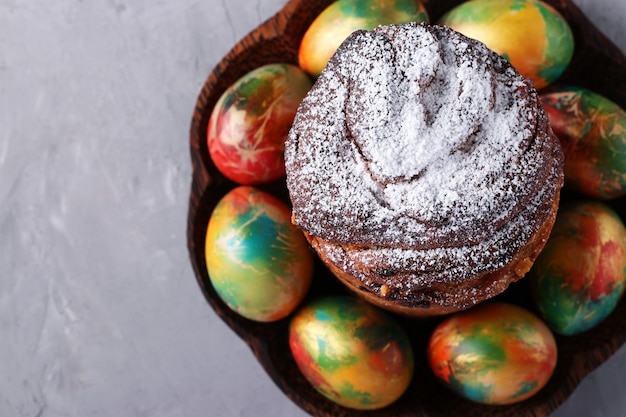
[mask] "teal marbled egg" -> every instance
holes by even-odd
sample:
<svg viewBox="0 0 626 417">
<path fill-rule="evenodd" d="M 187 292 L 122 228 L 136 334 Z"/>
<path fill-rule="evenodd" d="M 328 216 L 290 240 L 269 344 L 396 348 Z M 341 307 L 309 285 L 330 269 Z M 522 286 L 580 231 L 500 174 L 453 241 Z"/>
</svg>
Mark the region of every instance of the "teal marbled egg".
<svg viewBox="0 0 626 417">
<path fill-rule="evenodd" d="M 265 322 L 278 320 L 285 317 L 295 310 L 306 295 L 311 282 L 313 270 L 313 258 L 303 233 L 289 222 L 291 213 L 287 205 L 270 194 L 250 186 L 240 186 L 227 193 L 218 203 L 211 215 L 206 233 L 205 254 L 207 268 L 211 282 L 219 296 L 232 310 L 249 319 Z"/>
</svg>

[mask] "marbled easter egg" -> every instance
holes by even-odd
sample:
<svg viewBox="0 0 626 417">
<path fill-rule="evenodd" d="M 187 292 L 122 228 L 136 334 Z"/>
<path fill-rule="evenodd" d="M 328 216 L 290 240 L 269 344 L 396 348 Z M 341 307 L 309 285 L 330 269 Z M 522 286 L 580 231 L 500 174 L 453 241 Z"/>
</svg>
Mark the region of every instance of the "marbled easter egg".
<svg viewBox="0 0 626 417">
<path fill-rule="evenodd" d="M 569 335 L 582 333 L 594 327 L 604 320 L 615 308 L 623 294 L 626 286 L 626 231 L 622 222 L 616 213 L 604 203 L 597 201 L 583 201 L 564 204 L 559 210 L 555 225 L 544 249 L 536 261 L 528 276 L 530 280 L 534 299 L 545 320 L 552 330 L 560 334 Z"/>
<path fill-rule="evenodd" d="M 539 0 L 472 0 L 462 3 L 449 11 L 440 19 L 439 23 L 448 26 L 472 38 L 480 40 L 493 50 L 504 57 L 525 77 L 531 79 L 535 87 L 539 89 L 553 82 L 564 72 L 572 57 L 574 49 L 574 40 L 572 32 L 567 22 L 553 7 Z"/>
<path fill-rule="evenodd" d="M 290 327 L 289 342 L 291 351 L 299 369 L 316 390 L 329 399 L 343 406 L 355 409 L 369 410 L 381 408 L 394 402 L 405 392 L 413 376 L 414 362 L 412 348 L 406 334 L 393 318 L 375 307 L 361 300 L 346 296 L 328 296 L 315 300 L 301 308 L 293 317 Z"/>
<path fill-rule="evenodd" d="M 602 199 L 610 199 L 626 195 L 626 111 L 613 102 L 601 95 L 577 86 L 560 85 L 552 86 L 546 91 L 541 93 L 541 97 L 553 130 L 560 140 L 566 157 L 564 170 L 566 187 L 579 191 L 591 197 Z"/>
<path fill-rule="evenodd" d="M 205 253 L 207 268 L 211 283 L 219 296 L 232 310 L 249 319 L 265 322 L 278 320 L 287 316 L 297 308 L 305 296 L 311 283 L 313 268 L 312 254 L 303 235 L 290 221 L 290 209 L 285 203 L 268 193 L 249 186 L 239 186 L 228 193 L 218 202 L 211 215 L 206 234 Z"/>
<path fill-rule="evenodd" d="M 207 138 L 209 153 L 218 170 L 225 176 L 236 183 L 246 185 L 256 185 L 268 183 L 280 179 L 285 175 L 284 158 L 284 144 L 298 107 L 301 101 L 312 86 L 312 82 L 306 73 L 294 65 L 278 63 L 260 67 L 248 73 L 234 83 L 221 95 L 212 112 L 207 127 Z"/>
<path fill-rule="evenodd" d="M 557 355 L 557 346 L 552 332 L 537 316 L 522 308 L 511 304 L 490 302 L 450 316 L 436 327 L 429 340 L 427 351 L 429 364 L 436 377 L 453 391 L 465 398 L 479 403 L 499 405 L 516 403 L 532 396 L 545 386 L 552 374 L 556 365 Z"/>
<path fill-rule="evenodd" d="M 337 0 L 328 6 L 314 21 L 307 30 L 301 41 L 298 58 L 300 67 L 316 78 L 325 67 L 329 59 L 344 40 L 353 32 L 360 29 L 371 30 L 379 25 L 398 24 L 416 21 L 428 21 L 427 11 L 418 0 Z"/>
</svg>

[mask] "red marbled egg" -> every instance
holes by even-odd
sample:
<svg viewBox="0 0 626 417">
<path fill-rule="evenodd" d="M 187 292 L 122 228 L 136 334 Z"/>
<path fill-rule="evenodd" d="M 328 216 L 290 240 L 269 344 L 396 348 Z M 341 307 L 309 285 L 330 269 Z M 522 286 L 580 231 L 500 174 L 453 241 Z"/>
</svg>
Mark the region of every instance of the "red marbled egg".
<svg viewBox="0 0 626 417">
<path fill-rule="evenodd" d="M 243 76 L 224 92 L 214 107 L 207 127 L 207 137 L 209 153 L 218 170 L 230 180 L 243 185 L 256 185 L 268 183 L 279 179 L 285 175 L 284 158 L 284 143 L 300 103 L 312 85 L 311 79 L 300 68 L 289 64 L 275 63 L 258 68 Z"/>
<path fill-rule="evenodd" d="M 565 186 L 591 197 L 602 199 L 611 199 L 626 195 L 626 111 L 613 102 L 599 94 L 577 86 L 558 85 L 542 93 L 541 97 L 552 127 L 561 142 L 565 155 Z"/>
<path fill-rule="evenodd" d="M 431 335 L 427 350 L 429 364 L 436 377 L 448 388 L 465 398 L 479 403 L 495 405 L 513 404 L 529 398 L 541 390 L 551 377 L 556 365 L 557 357 L 557 345 L 551 330 L 536 316 L 527 310 L 512 304 L 489 302 L 453 315 L 439 324 Z"/>
<path fill-rule="evenodd" d="M 572 335 L 584 332 L 596 326 L 613 312 L 623 295 L 626 288 L 626 228 L 617 214 L 607 205 L 598 201 L 577 201 L 564 204 L 560 207 L 554 227 L 544 249 L 531 269 L 529 276 L 535 302 L 542 315 L 553 331 L 566 335 Z"/>
</svg>

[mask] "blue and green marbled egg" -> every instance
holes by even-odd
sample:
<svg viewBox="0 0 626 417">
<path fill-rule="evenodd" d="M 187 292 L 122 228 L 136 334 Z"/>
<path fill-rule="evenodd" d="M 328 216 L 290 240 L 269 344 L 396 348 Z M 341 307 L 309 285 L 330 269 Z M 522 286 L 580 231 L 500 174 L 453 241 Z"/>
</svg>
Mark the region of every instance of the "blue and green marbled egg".
<svg viewBox="0 0 626 417">
<path fill-rule="evenodd" d="M 205 253 L 207 268 L 211 282 L 219 296 L 232 310 L 249 319 L 264 322 L 274 321 L 285 317 L 295 310 L 306 295 L 311 282 L 313 270 L 313 258 L 303 233 L 290 223 L 291 212 L 288 206 L 273 195 L 250 186 L 240 186 L 227 193 L 217 204 L 211 215 L 206 234 Z"/>
</svg>

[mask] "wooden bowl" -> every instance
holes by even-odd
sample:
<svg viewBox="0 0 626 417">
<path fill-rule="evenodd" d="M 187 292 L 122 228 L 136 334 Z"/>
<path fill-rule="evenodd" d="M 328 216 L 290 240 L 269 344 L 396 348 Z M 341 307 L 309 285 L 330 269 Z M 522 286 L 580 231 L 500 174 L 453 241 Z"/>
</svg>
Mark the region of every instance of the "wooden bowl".
<svg viewBox="0 0 626 417">
<path fill-rule="evenodd" d="M 535 396 L 518 404 L 506 406 L 486 406 L 464 400 L 437 382 L 426 363 L 426 344 L 431 331 L 440 319 L 419 320 L 398 319 L 408 332 L 413 344 L 416 360 L 415 376 L 406 394 L 389 407 L 376 411 L 355 411 L 335 404 L 318 394 L 299 372 L 288 348 L 288 318 L 272 323 L 259 323 L 248 320 L 231 311 L 218 297 L 210 282 L 204 257 L 204 240 L 210 214 L 220 198 L 236 185 L 219 173 L 210 159 L 206 142 L 206 127 L 213 107 L 224 90 L 246 73 L 262 65 L 275 62 L 289 62 L 297 65 L 297 53 L 300 40 L 310 23 L 333 0 L 291 0 L 274 16 L 247 35 L 221 60 L 209 75 L 197 100 L 190 131 L 190 144 L 193 178 L 189 205 L 187 234 L 190 257 L 198 282 L 211 307 L 250 347 L 266 371 L 287 396 L 305 411 L 315 416 L 446 417 L 524 416 L 531 417 L 547 416 L 566 399 L 585 376 L 609 358 L 626 340 L 626 300 L 622 300 L 614 313 L 599 326 L 582 335 L 570 337 L 557 336 L 559 358 L 555 372 L 549 383 Z M 559 81 L 581 86 L 601 94 L 626 108 L 626 56 L 595 28 L 574 4 L 566 0 L 546 0 L 567 19 L 575 37 L 576 50 L 570 65 Z M 324 294 L 347 292 L 318 260 L 314 280 L 308 299 Z M 532 309 L 526 279 L 511 287 L 498 298 Z M 433 23 L 444 13 L 462 0 L 423 0 Z M 284 180 L 261 187 L 288 202 Z M 620 213 L 621 218 L 626 218 L 626 198 L 609 203 Z"/>
</svg>

